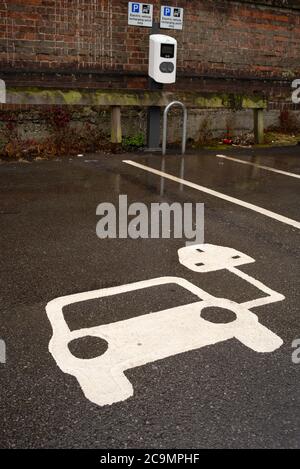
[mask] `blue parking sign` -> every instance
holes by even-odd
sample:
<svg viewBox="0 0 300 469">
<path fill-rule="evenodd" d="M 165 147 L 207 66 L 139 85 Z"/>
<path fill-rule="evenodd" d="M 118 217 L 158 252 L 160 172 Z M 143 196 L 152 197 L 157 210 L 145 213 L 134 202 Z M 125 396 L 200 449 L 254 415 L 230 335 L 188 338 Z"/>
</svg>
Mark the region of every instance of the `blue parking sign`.
<svg viewBox="0 0 300 469">
<path fill-rule="evenodd" d="M 133 26 L 148 27 L 152 27 L 153 23 L 153 6 L 152 4 L 136 2 L 128 2 L 128 25 Z"/>
<path fill-rule="evenodd" d="M 138 3 L 133 3 L 132 6 L 132 13 L 139 13 L 140 9 L 140 4 Z"/>
<path fill-rule="evenodd" d="M 184 12 L 183 8 L 167 6 L 162 5 L 161 7 L 160 22 L 160 28 L 165 29 L 182 30 L 183 28 L 183 14 Z"/>
</svg>

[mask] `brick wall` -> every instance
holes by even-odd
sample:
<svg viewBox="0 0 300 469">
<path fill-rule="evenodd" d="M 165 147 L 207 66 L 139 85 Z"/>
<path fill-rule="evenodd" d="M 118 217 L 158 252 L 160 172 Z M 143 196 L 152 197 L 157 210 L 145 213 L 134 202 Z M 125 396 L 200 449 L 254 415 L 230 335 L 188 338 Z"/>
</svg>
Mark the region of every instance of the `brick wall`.
<svg viewBox="0 0 300 469">
<path fill-rule="evenodd" d="M 127 0 L 0 0 L 0 75 L 9 84 L 43 84 L 53 86 L 84 86 L 108 88 L 147 88 L 148 28 L 131 27 L 127 25 Z M 278 99 L 290 93 L 290 82 L 295 77 L 300 77 L 300 2 L 295 0 L 238 0 L 178 0 L 167 1 L 149 0 L 154 6 L 155 20 L 159 19 L 160 4 L 179 6 L 185 8 L 184 30 L 178 32 L 162 31 L 175 36 L 179 42 L 178 61 L 178 80 L 175 87 L 202 90 L 243 90 L 262 91 Z"/>
</svg>

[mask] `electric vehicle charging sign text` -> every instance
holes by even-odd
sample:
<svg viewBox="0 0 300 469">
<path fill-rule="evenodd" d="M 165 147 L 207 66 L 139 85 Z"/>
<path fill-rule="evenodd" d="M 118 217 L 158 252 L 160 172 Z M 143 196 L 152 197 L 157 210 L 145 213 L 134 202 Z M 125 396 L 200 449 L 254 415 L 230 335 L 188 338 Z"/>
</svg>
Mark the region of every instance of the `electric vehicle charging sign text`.
<svg viewBox="0 0 300 469">
<path fill-rule="evenodd" d="M 165 29 L 169 29 L 182 30 L 183 28 L 183 12 L 184 12 L 183 8 L 174 7 L 168 6 L 161 6 L 161 12 L 160 27 Z"/>
<path fill-rule="evenodd" d="M 150 27 L 152 27 L 153 19 L 153 5 L 144 3 L 130 2 L 128 4 L 128 25 Z"/>
</svg>

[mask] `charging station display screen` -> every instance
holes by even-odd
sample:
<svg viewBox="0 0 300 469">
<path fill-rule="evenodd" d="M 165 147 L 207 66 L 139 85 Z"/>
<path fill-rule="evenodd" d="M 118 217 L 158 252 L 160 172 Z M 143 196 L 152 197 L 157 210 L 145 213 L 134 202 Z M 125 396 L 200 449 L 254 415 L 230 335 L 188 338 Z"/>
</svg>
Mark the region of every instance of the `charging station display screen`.
<svg viewBox="0 0 300 469">
<path fill-rule="evenodd" d="M 161 44 L 161 57 L 166 58 L 174 58 L 174 48 L 175 48 L 174 44 Z"/>
</svg>

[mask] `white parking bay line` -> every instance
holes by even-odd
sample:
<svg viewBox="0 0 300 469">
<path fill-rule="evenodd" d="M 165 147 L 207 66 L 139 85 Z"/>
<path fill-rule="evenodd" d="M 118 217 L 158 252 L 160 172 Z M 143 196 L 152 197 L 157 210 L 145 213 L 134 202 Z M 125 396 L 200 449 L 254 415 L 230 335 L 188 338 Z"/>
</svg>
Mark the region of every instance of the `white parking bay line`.
<svg viewBox="0 0 300 469">
<path fill-rule="evenodd" d="M 278 221 L 285 224 L 289 225 L 295 228 L 300 229 L 300 222 L 286 217 L 258 206 L 227 195 L 222 193 L 200 185 L 194 183 L 172 175 L 136 162 L 131 160 L 123 160 L 123 163 L 133 166 L 156 175 L 173 181 L 192 188 L 227 201 L 246 208 Z"/>
<path fill-rule="evenodd" d="M 235 158 L 219 154 L 217 154 L 216 157 L 232 161 L 239 163 L 256 167 L 260 169 L 261 169 L 276 173 L 291 177 L 297 178 L 300 179 L 300 175 L 298 174 L 285 171 L 277 169 L 272 168 L 268 166 L 261 165 L 244 160 L 242 160 Z"/>
</svg>

